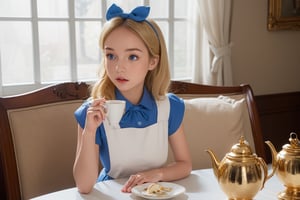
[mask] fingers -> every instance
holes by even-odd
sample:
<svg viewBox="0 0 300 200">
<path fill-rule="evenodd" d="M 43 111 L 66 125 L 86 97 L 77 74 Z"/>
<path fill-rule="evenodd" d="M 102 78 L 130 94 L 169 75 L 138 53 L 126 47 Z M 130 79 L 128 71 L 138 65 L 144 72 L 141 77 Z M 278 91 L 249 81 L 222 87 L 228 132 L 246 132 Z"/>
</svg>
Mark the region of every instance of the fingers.
<svg viewBox="0 0 300 200">
<path fill-rule="evenodd" d="M 140 174 L 135 174 L 137 175 L 131 175 L 127 182 L 124 185 L 122 189 L 122 192 L 131 192 L 131 190 L 134 186 L 143 184 L 143 183 L 147 182 L 145 176 L 144 176 Z"/>
<path fill-rule="evenodd" d="M 90 105 L 91 110 L 100 111 L 100 112 L 105 114 L 106 113 L 107 113 L 106 105 L 105 104 L 106 100 L 103 98 L 99 99 L 95 99 L 91 101 L 93 102 L 91 102 Z"/>
<path fill-rule="evenodd" d="M 105 117 L 105 113 L 103 109 L 104 108 L 98 107 L 90 107 L 89 109 L 88 107 L 87 114 L 88 120 L 92 120 L 96 122 L 98 122 L 103 121 Z"/>
<path fill-rule="evenodd" d="M 105 99 L 101 98 L 103 99 L 96 99 L 92 100 L 89 104 L 89 108 L 87 110 L 87 115 L 86 128 L 90 129 L 94 129 L 98 127 L 103 121 L 105 118 L 105 110 L 104 106 L 105 102 Z"/>
<path fill-rule="evenodd" d="M 103 98 L 97 98 L 99 99 L 94 99 L 90 101 L 90 106 L 93 106 L 104 105 L 106 100 Z"/>
</svg>

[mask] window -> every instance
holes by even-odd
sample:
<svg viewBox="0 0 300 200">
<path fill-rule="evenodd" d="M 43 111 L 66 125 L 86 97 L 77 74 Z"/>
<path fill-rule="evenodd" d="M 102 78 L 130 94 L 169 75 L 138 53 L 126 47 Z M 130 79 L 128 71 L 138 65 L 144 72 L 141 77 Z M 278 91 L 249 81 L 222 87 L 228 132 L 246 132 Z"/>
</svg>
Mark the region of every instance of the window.
<svg viewBox="0 0 300 200">
<path fill-rule="evenodd" d="M 142 0 L 126 0 L 128 1 L 117 0 L 12 0 L 8 1 L 0 0 L 0 96 L 16 94 L 38 88 L 45 85 L 58 82 L 73 81 L 84 81 L 88 82 L 97 80 L 97 72 L 99 65 L 101 56 L 99 51 L 98 42 L 102 24 L 105 23 L 105 14 L 108 7 L 114 2 L 128 12 L 133 8 L 139 5 L 149 5 L 151 9 L 149 17 L 154 19 L 160 26 L 164 34 L 168 50 L 172 75 L 172 79 L 190 79 L 191 75 L 191 70 L 187 65 L 187 44 L 186 40 L 187 30 L 187 9 L 186 2 L 181 0 L 162 0 L 158 1 Z"/>
</svg>

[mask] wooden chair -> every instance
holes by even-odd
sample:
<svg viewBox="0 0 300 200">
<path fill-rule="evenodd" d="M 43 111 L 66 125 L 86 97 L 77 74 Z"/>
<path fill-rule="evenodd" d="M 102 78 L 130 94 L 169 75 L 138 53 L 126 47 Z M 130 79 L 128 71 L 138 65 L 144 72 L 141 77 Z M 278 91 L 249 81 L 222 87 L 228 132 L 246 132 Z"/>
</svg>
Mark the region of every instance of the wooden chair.
<svg viewBox="0 0 300 200">
<path fill-rule="evenodd" d="M 77 126 L 73 114 L 75 110 L 89 95 L 88 85 L 75 83 L 63 83 L 43 88 L 33 92 L 12 97 L 0 98 L 0 167 L 1 171 L 0 176 L 1 191 L 6 193 L 1 199 L 15 200 L 28 198 L 74 186 L 72 168 L 75 156 L 77 132 Z M 240 135 L 245 135 L 253 149 L 259 156 L 265 158 L 264 145 L 261 132 L 258 114 L 250 85 L 231 87 L 208 86 L 177 81 L 172 81 L 170 91 L 185 99 L 186 109 L 184 120 L 184 125 L 193 160 L 193 169 L 211 167 L 210 159 L 203 150 L 210 147 L 220 157 L 230 150 L 231 145 L 237 143 Z M 235 119 L 240 119 L 237 124 L 243 124 L 242 129 L 238 129 L 238 133 L 232 134 L 224 130 L 215 132 L 211 127 L 218 127 L 224 120 L 224 110 L 209 115 L 208 110 L 214 110 L 220 108 L 220 104 L 210 103 L 224 100 L 224 95 L 231 99 L 225 99 L 225 107 L 227 106 L 226 102 L 234 107 L 233 112 L 228 112 L 226 119 L 230 119 L 231 115 L 236 115 L 236 110 L 241 110 Z M 209 125 L 205 120 L 216 116 L 222 116 Z M 217 138 L 225 137 L 226 141 Z"/>
<path fill-rule="evenodd" d="M 28 199 L 43 194 L 75 186 L 72 173 L 73 162 L 74 163 L 77 140 L 77 127 L 74 112 L 88 96 L 88 85 L 75 83 L 62 83 L 25 94 L 11 97 L 0 98 L 0 139 L 1 177 L 5 180 L 0 180 L 4 185 L 1 190 L 5 190 L 5 194 L 2 194 L 2 199 L 14 200 L 23 199 Z"/>
<path fill-rule="evenodd" d="M 227 152 L 231 151 L 232 145 L 238 143 L 241 136 L 245 137 L 254 153 L 266 160 L 265 149 L 258 112 L 251 87 L 248 85 L 234 86 L 230 87 L 220 86 L 212 86 L 175 81 L 172 81 L 169 91 L 175 93 L 184 99 L 186 108 L 183 123 L 186 136 L 190 148 L 193 165 L 193 169 L 206 168 L 211 168 L 211 159 L 205 151 L 207 149 L 212 149 L 220 160 L 224 157 Z M 171 154 L 169 154 L 169 160 L 173 160 Z"/>
</svg>

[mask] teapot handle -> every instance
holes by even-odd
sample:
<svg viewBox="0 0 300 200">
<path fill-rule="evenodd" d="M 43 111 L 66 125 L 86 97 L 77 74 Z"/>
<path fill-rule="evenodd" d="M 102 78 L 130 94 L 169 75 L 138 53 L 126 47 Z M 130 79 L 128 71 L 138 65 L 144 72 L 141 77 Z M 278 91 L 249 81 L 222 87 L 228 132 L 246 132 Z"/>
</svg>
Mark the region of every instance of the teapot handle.
<svg viewBox="0 0 300 200">
<path fill-rule="evenodd" d="M 274 175 L 275 171 L 274 168 L 271 174 L 269 176 L 268 173 L 268 167 L 266 163 L 262 158 L 259 157 L 257 158 L 259 162 L 260 162 L 263 167 L 264 173 L 264 177 L 263 184 L 261 189 L 263 188 L 266 181 Z"/>
</svg>

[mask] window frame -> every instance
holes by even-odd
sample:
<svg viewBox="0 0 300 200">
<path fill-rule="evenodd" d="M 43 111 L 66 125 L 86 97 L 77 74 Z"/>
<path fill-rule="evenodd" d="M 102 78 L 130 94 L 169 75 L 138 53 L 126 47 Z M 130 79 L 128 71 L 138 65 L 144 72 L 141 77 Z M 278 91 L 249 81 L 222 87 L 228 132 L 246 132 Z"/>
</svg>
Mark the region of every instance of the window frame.
<svg viewBox="0 0 300 200">
<path fill-rule="evenodd" d="M 32 84 L 27 83 L 25 84 L 7 85 L 3 85 L 2 75 L 0 77 L 0 96 L 9 96 L 31 91 L 58 82 L 54 81 L 49 83 L 41 83 L 41 74 L 40 53 L 39 28 L 38 26 L 39 22 L 48 21 L 64 21 L 68 23 L 69 34 L 70 62 L 69 66 L 70 68 L 70 81 L 75 82 L 82 82 L 78 78 L 77 73 L 78 65 L 77 67 L 76 42 L 76 22 L 80 21 L 91 22 L 99 22 L 103 25 L 106 21 L 105 17 L 107 6 L 107 2 L 102 0 L 102 16 L 99 18 L 83 18 L 75 17 L 75 0 L 68 0 L 68 17 L 57 17 L 53 18 L 45 17 L 38 17 L 38 13 L 37 0 L 30 0 L 31 4 L 31 17 L 0 17 L 0 21 L 25 21 L 31 23 L 32 35 L 33 61 L 34 75 L 33 77 L 34 79 Z M 168 37 L 164 37 L 169 39 L 166 42 L 168 51 L 171 74 L 171 77 L 173 77 L 175 68 L 174 61 L 174 35 L 175 23 L 179 21 L 187 21 L 187 18 L 175 18 L 175 0 L 169 0 L 169 15 L 165 17 L 157 17 L 152 19 L 158 22 L 166 22 L 168 25 Z M 149 5 L 151 1 L 147 0 L 144 0 L 144 5 Z M 0 56 L 0 74 L 2 74 L 1 70 L 1 53 Z M 95 81 L 95 80 L 90 81 L 92 82 L 86 81 L 84 82 L 91 83 Z M 191 78 L 188 77 L 183 80 L 188 80 Z"/>
</svg>

